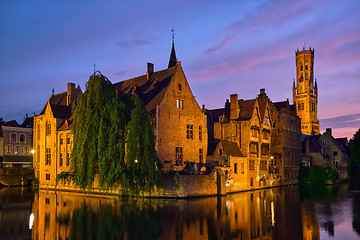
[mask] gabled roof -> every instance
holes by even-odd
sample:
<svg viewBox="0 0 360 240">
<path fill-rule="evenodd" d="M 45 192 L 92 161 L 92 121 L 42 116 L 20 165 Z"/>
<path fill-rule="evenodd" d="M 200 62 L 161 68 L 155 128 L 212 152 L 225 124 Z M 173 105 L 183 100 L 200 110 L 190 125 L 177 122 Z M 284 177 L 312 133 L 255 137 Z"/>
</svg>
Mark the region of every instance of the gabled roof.
<svg viewBox="0 0 360 240">
<path fill-rule="evenodd" d="M 278 102 L 274 102 L 273 105 L 279 110 L 283 108 L 286 108 L 288 104 L 288 101 L 282 101 Z"/>
<path fill-rule="evenodd" d="M 73 120 L 74 115 L 71 115 L 68 119 L 67 118 L 63 124 L 62 124 L 58 130 L 60 131 L 67 130 L 71 129 L 71 127 Z"/>
<path fill-rule="evenodd" d="M 214 109 L 210 110 L 206 109 L 206 114 L 211 122 L 220 122 L 220 117 L 224 115 L 225 111 L 225 108 L 220 108 L 218 109 Z"/>
<path fill-rule="evenodd" d="M 209 144 L 208 147 L 208 151 L 207 155 L 213 155 L 216 149 L 219 144 L 221 145 L 225 153 L 230 156 L 244 157 L 244 156 L 241 151 L 238 144 L 236 142 L 232 142 L 223 140 L 218 141 L 220 142 L 214 142 Z"/>
<path fill-rule="evenodd" d="M 231 142 L 223 140 L 222 139 L 221 143 L 223 147 L 223 148 L 227 155 L 240 157 L 244 157 L 244 156 L 241 151 L 238 144 L 235 142 Z"/>
<path fill-rule="evenodd" d="M 65 119 L 69 118 L 71 115 L 71 106 L 70 106 L 55 104 L 50 103 L 50 105 L 54 118 L 58 118 Z"/>
<path fill-rule="evenodd" d="M 240 100 L 238 101 L 240 109 L 240 115 L 238 119 L 239 120 L 249 120 L 252 118 L 255 107 L 256 101 L 256 99 L 253 99 L 249 100 Z"/>
<path fill-rule="evenodd" d="M 2 126 L 3 124 L 3 126 L 16 127 L 20 127 L 20 126 L 16 120 L 10 120 L 12 121 L 3 122 Z"/>
<path fill-rule="evenodd" d="M 339 146 L 341 150 L 346 152 L 350 152 L 350 149 L 348 143 L 347 137 L 343 138 L 334 138 L 335 141 L 338 146 Z"/>
<path fill-rule="evenodd" d="M 52 104 L 65 105 L 66 107 L 67 103 L 67 91 L 60 93 L 51 96 L 48 101 Z M 75 90 L 75 99 L 79 97 L 82 93 L 80 86 L 78 86 Z M 40 113 L 40 115 L 44 114 L 45 113 L 46 105 L 45 105 Z"/>
<path fill-rule="evenodd" d="M 33 123 L 34 117 L 26 117 L 21 125 L 21 127 L 32 128 L 33 128 Z"/>
<path fill-rule="evenodd" d="M 113 84 L 113 85 L 118 92 L 124 94 L 130 94 L 134 93 L 138 95 L 143 101 L 148 112 L 155 110 L 156 105 L 160 104 L 161 101 L 171 81 L 174 77 L 178 67 L 181 68 L 181 64 L 177 64 L 176 66 L 160 71 L 152 73 L 148 79 L 147 75 L 144 75 L 127 80 Z"/>
</svg>

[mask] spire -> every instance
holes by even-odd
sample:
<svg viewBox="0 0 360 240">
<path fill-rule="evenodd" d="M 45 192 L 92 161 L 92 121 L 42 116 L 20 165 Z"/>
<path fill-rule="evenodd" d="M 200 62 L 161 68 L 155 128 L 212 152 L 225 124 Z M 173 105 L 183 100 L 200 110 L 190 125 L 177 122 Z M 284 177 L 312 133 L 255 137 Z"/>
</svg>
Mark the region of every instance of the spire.
<svg viewBox="0 0 360 240">
<path fill-rule="evenodd" d="M 174 36 L 175 36 L 174 32 L 174 28 L 173 27 L 171 31 L 172 33 L 172 48 L 170 57 L 168 67 L 169 68 L 176 66 L 177 60 L 175 51 L 174 42 Z"/>
</svg>

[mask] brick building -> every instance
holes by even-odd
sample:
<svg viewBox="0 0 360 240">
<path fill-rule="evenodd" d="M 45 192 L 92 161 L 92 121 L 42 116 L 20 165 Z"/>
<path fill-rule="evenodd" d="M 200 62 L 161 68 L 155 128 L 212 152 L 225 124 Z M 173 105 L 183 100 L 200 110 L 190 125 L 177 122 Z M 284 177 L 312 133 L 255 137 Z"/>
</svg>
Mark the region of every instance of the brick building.
<svg viewBox="0 0 360 240">
<path fill-rule="evenodd" d="M 181 171 L 188 162 L 195 163 L 205 163 L 207 148 L 207 127 L 206 116 L 200 108 L 193 95 L 180 63 L 177 59 L 173 43 L 168 69 L 155 72 L 153 64 L 148 63 L 147 74 L 127 80 L 113 84 L 119 94 L 136 94 L 143 100 L 153 127 L 158 155 L 164 166 L 164 171 Z M 70 127 L 73 119 L 74 103 L 82 93 L 80 87 L 75 88 L 75 84 L 68 83 L 66 92 L 52 95 L 39 115 L 35 117 L 34 132 L 34 147 L 35 151 L 34 160 L 35 175 L 40 181 L 40 185 L 47 185 L 54 186 L 56 182 L 56 175 L 64 171 L 70 171 L 70 161 L 73 139 Z"/>
</svg>

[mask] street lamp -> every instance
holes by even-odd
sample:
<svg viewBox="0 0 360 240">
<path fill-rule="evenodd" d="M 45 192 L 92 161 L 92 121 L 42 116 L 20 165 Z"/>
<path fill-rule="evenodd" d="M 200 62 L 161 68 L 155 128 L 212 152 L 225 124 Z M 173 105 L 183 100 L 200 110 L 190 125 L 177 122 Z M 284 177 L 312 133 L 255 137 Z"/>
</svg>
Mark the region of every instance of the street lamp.
<svg viewBox="0 0 360 240">
<path fill-rule="evenodd" d="M 35 152 L 34 148 L 33 150 L 32 148 L 31 153 L 34 154 Z"/>
</svg>

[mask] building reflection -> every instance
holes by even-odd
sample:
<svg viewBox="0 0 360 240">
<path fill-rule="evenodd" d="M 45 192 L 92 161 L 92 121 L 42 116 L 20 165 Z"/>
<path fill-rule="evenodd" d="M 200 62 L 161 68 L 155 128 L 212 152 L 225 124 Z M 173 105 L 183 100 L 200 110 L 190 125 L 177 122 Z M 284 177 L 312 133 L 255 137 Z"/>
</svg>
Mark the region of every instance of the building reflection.
<svg viewBox="0 0 360 240">
<path fill-rule="evenodd" d="M 297 188 L 289 189 L 275 188 L 271 189 L 235 194 L 224 197 L 217 197 L 185 200 L 163 199 L 139 199 L 111 197 L 101 198 L 97 196 L 80 194 L 69 192 L 59 192 L 40 190 L 36 195 L 33 203 L 34 223 L 32 234 L 32 239 L 85 239 L 89 238 L 118 239 L 161 239 L 165 240 L 174 239 L 302 239 L 302 216 Z M 291 218 L 291 223 L 287 222 Z"/>
</svg>

